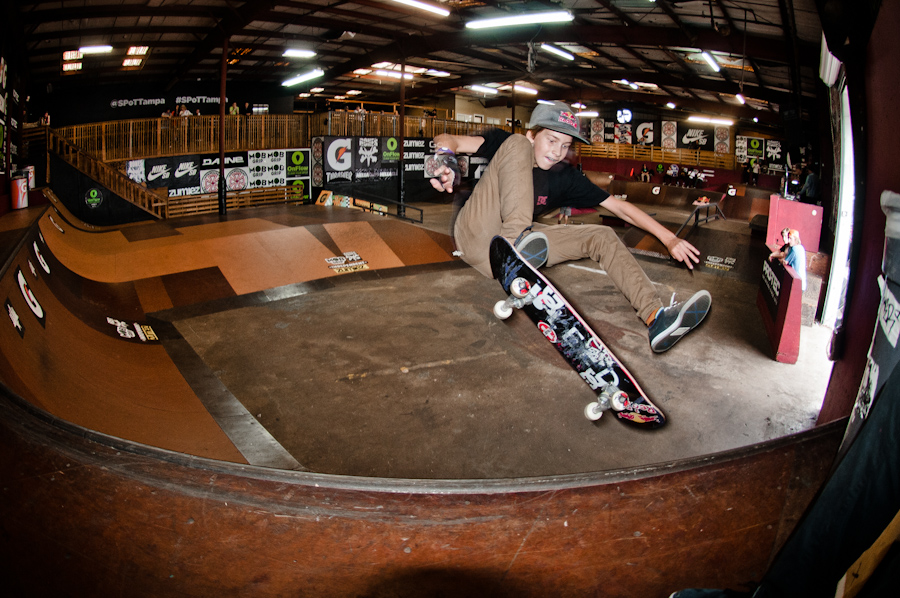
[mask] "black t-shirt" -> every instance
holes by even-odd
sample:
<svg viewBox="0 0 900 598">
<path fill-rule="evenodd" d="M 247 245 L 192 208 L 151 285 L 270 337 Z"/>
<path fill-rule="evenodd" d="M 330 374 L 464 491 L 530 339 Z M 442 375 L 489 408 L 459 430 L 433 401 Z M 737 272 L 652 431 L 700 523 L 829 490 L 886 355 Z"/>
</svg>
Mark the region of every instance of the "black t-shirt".
<svg viewBox="0 0 900 598">
<path fill-rule="evenodd" d="M 597 206 L 608 198 L 610 194 L 593 184 L 582 172 L 566 162 L 560 162 L 547 171 L 537 167 L 533 168 L 534 196 L 534 212 L 536 216 L 564 206 L 579 208 L 591 208 Z M 492 159 L 502 144 L 513 134 L 499 129 L 490 129 L 476 135 L 485 139 L 474 156 Z"/>
</svg>

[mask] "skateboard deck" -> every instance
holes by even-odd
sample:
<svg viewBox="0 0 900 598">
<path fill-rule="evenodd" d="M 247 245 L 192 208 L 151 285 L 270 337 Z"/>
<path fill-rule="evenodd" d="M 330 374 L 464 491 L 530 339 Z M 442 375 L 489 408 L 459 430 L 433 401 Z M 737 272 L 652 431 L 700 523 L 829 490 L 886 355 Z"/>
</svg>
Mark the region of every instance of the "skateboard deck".
<svg viewBox="0 0 900 598">
<path fill-rule="evenodd" d="M 592 421 L 598 420 L 605 411 L 611 411 L 619 421 L 645 429 L 659 428 L 667 422 L 664 414 L 652 403 L 626 368 L 555 287 L 537 270 L 532 267 L 504 237 L 496 236 L 490 245 L 490 260 L 493 274 L 509 297 L 495 305 L 494 315 L 504 320 L 516 309 L 521 309 L 536 325 L 546 338 L 597 395 L 597 399 L 585 406 L 585 416 Z"/>
</svg>

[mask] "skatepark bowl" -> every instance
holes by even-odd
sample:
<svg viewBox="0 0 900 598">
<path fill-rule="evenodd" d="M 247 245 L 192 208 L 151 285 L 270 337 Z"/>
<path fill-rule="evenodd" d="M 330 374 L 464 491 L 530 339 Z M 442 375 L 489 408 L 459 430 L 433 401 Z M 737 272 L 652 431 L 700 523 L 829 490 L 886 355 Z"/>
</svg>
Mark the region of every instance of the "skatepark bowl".
<svg viewBox="0 0 900 598">
<path fill-rule="evenodd" d="M 644 255 L 640 262 L 667 301 L 707 287 L 715 306 L 700 330 L 663 356 L 650 352 L 645 327 L 595 262 L 579 262 L 547 269 L 549 276 L 624 362 L 670 421 L 653 433 L 627 427 L 608 414 L 593 424 L 582 415 L 592 393 L 521 313 L 502 323 L 490 312 L 503 291 L 454 257 L 446 232 L 350 209 L 316 206 L 287 206 L 102 229 L 79 222 L 49 193 L 50 205 L 4 216 L 0 234 L 6 264 L 0 279 L 10 324 L 0 327 L 0 480 L 0 569 L 11 596 L 663 596 L 686 587 L 744 588 L 761 577 L 828 473 L 845 422 L 813 427 L 823 389 L 797 375 L 818 365 L 785 366 L 771 359 L 754 305 L 756 280 L 687 270 Z M 698 228 L 696 243 L 723 242 L 739 224 L 730 219 Z M 752 256 L 748 235 L 732 243 Z"/>
</svg>

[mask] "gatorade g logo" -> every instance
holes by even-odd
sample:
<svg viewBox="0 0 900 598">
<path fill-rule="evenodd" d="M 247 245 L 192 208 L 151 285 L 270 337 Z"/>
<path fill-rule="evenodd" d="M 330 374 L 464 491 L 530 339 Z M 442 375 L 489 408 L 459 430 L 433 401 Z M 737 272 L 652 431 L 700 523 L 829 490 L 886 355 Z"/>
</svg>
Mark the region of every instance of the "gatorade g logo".
<svg viewBox="0 0 900 598">
<path fill-rule="evenodd" d="M 102 191 L 96 188 L 91 188 L 86 192 L 85 197 L 85 202 L 88 207 L 92 209 L 96 208 L 100 206 L 103 200 Z"/>
<path fill-rule="evenodd" d="M 329 146 L 326 155 L 326 160 L 329 167 L 335 171 L 346 171 L 351 169 L 352 163 L 352 152 L 350 151 L 351 139 L 342 138 L 344 139 L 335 139 Z"/>
<path fill-rule="evenodd" d="M 293 164 L 299 166 L 303 164 L 305 160 L 305 156 L 304 156 L 303 152 L 297 151 L 299 152 L 293 152 L 291 158 Z"/>
</svg>

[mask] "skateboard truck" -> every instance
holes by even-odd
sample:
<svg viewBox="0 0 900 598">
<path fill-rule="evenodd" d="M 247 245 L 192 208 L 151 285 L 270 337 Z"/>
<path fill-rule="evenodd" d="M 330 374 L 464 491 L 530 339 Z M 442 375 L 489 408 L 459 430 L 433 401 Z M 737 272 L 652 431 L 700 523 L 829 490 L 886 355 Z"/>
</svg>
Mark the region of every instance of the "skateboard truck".
<svg viewBox="0 0 900 598">
<path fill-rule="evenodd" d="M 600 419 L 604 412 L 611 409 L 615 411 L 621 411 L 625 410 L 628 399 L 628 395 L 612 384 L 607 384 L 597 397 L 597 401 L 592 402 L 587 405 L 584 412 L 586 418 L 592 421 L 596 421 Z"/>
<path fill-rule="evenodd" d="M 518 309 L 533 302 L 537 294 L 531 284 L 525 278 L 517 277 L 510 283 L 510 294 L 506 300 L 502 300 L 497 302 L 494 307 L 493 312 L 498 319 L 505 320 L 511 316 L 514 308 Z"/>
</svg>

